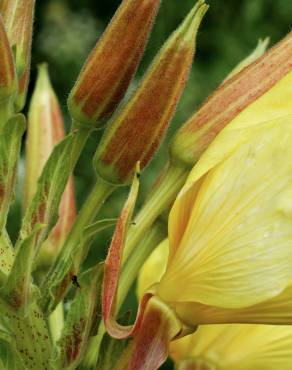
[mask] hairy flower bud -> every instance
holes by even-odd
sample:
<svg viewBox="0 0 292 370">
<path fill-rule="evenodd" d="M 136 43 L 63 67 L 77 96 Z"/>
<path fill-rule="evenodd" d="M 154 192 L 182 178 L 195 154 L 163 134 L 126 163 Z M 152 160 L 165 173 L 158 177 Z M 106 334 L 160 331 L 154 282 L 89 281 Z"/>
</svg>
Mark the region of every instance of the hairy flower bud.
<svg viewBox="0 0 292 370">
<path fill-rule="evenodd" d="M 33 25 L 33 19 L 35 3 L 35 0 L 3 0 L 0 4 L 0 13 L 2 14 L 11 47 L 15 52 L 15 61 L 18 80 L 18 92 L 15 103 L 16 111 L 20 111 L 23 107 L 25 103 L 29 78 L 31 54 L 32 31 Z"/>
<path fill-rule="evenodd" d="M 245 118 L 241 114 L 248 114 L 248 108 L 258 101 L 259 98 L 267 93 L 279 84 L 292 71 L 292 33 L 290 32 L 285 38 L 266 53 L 260 58 L 224 83 L 181 128 L 176 134 L 171 145 L 171 153 L 174 160 L 178 161 L 191 166 L 196 162 L 202 153 L 221 130 L 232 120 L 238 116 L 238 119 L 248 119 L 255 120 L 251 117 Z M 274 111 L 277 111 L 277 117 L 286 113 L 279 110 L 281 105 L 275 94 L 269 103 L 262 112 L 263 120 L 271 118 L 271 110 L 275 107 Z M 288 91 L 290 84 L 286 83 Z M 258 119 L 258 115 L 255 115 L 255 119 Z"/>
<path fill-rule="evenodd" d="M 64 137 L 65 133 L 63 119 L 59 104 L 50 82 L 46 65 L 40 65 L 37 82 L 29 110 L 28 129 L 26 145 L 26 166 L 24 196 L 24 207 L 26 208 L 33 197 L 37 187 L 37 182 L 45 164 L 55 145 L 59 143 Z M 59 215 L 59 220 L 52 231 L 48 240 L 42 251 L 47 253 L 56 254 L 56 250 L 62 243 L 71 226 L 76 214 L 74 198 L 73 182 L 72 177 L 68 183 L 60 204 Z"/>
<path fill-rule="evenodd" d="M 141 161 L 141 168 L 144 168 L 153 156 L 161 141 L 172 117 L 186 82 L 192 62 L 195 49 L 195 40 L 200 23 L 208 7 L 205 5 L 204 1 L 199 1 L 186 18 L 182 24 L 168 39 L 155 59 L 139 86 L 130 99 L 114 116 L 101 141 L 94 159 L 95 167 L 100 176 L 111 183 L 120 184 L 128 183 L 131 179 L 137 162 Z"/>
<path fill-rule="evenodd" d="M 11 97 L 15 92 L 16 83 L 15 78 L 15 69 L 12 52 L 7 36 L 1 15 L 0 16 L 0 105 L 2 105 L 2 101 L 5 101 Z"/>
<path fill-rule="evenodd" d="M 153 22 L 161 0 L 124 0 L 107 28 L 86 62 L 69 97 L 68 104 L 70 113 L 74 120 L 81 124 L 90 126 L 99 124 L 99 121 L 108 116 L 114 111 L 126 92 L 143 54 Z"/>
</svg>

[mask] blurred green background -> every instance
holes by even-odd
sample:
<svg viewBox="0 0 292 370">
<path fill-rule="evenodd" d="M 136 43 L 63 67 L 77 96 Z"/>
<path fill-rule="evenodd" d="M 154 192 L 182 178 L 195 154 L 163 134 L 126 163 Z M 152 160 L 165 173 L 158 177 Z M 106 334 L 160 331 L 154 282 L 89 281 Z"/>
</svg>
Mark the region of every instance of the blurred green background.
<svg viewBox="0 0 292 370">
<path fill-rule="evenodd" d="M 258 39 L 269 36 L 272 45 L 291 30 L 292 0 L 208 0 L 210 8 L 203 22 L 198 35 L 196 55 L 190 78 L 165 141 L 155 158 L 142 176 L 143 189 L 140 204 L 167 158 L 167 143 L 172 134 L 196 109 L 201 103 L 224 78 L 232 68 L 256 46 Z M 29 95 L 31 95 L 36 77 L 36 65 L 44 61 L 48 63 L 53 84 L 62 106 L 68 130 L 70 123 L 66 108 L 66 98 L 88 54 L 94 45 L 121 1 L 117 0 L 47 0 L 37 2 L 32 63 L 32 76 Z M 196 0 L 162 0 L 162 4 L 144 57 L 133 85 L 137 82 L 164 41 L 182 20 Z M 93 134 L 87 145 L 75 171 L 76 195 L 77 206 L 81 206 L 95 178 L 91 164 L 91 160 L 100 136 L 100 132 Z M 87 263 L 92 264 L 98 259 L 103 258 L 111 236 L 110 230 L 97 238 L 91 250 Z M 118 214 L 127 190 L 122 187 L 106 204 L 100 217 L 112 217 Z M 16 237 L 21 218 L 20 199 L 17 198 L 9 218 L 9 230 L 12 236 Z M 133 306 L 134 294 L 128 299 L 128 305 Z M 166 364 L 164 368 L 171 368 L 171 364 Z M 19 184 L 21 188 L 21 175 Z"/>
</svg>

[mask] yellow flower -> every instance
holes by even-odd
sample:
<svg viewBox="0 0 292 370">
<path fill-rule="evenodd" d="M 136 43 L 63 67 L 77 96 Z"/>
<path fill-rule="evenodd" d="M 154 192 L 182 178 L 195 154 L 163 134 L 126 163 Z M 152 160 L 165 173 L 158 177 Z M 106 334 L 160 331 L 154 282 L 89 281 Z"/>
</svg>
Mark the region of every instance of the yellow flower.
<svg viewBox="0 0 292 370">
<path fill-rule="evenodd" d="M 232 325 L 210 325 L 202 326 L 193 334 L 178 340 L 171 343 L 170 350 L 170 354 L 176 363 L 178 370 L 197 369 L 213 370 L 217 369 L 224 370 L 253 370 L 257 369 L 274 370 L 276 369 L 287 370 L 291 369 L 292 355 L 292 328 L 288 326 L 248 325 Z"/>
<path fill-rule="evenodd" d="M 170 214 L 169 223 L 169 234 L 170 246 L 169 257 L 165 273 L 155 289 L 157 295 L 175 309 L 178 316 L 184 323 L 192 326 L 202 323 L 251 322 L 260 323 L 292 323 L 292 317 L 292 224 L 292 73 L 290 73 L 271 90 L 238 115 L 218 136 L 203 155 L 192 171 L 185 185 L 176 200 Z"/>
</svg>

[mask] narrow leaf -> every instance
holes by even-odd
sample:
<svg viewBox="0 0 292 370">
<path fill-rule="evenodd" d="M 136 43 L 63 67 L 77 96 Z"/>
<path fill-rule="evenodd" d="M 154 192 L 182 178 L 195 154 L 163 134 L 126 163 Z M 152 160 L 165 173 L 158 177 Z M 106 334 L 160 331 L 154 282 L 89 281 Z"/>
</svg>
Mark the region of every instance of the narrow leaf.
<svg viewBox="0 0 292 370">
<path fill-rule="evenodd" d="M 4 228 L 3 230 L 0 234 L 0 246 L 1 244 L 0 251 L 0 271 L 4 273 L 4 274 L 8 274 L 11 269 L 13 263 L 14 257 L 15 256 L 14 249 L 8 235 L 6 230 Z"/>
<path fill-rule="evenodd" d="M 74 134 L 70 134 L 55 147 L 45 166 L 38 183 L 36 193 L 25 214 L 23 223 L 20 234 L 22 239 L 23 239 L 30 235 L 35 225 L 38 223 L 46 225 L 39 234 L 36 245 L 36 249 L 38 249 L 41 243 L 45 238 L 56 222 L 60 200 L 72 169 L 72 162 L 71 157 Z"/>
<path fill-rule="evenodd" d="M 25 317 L 17 314 L 6 315 L 7 319 L 6 321 L 12 334 L 13 332 L 13 345 L 14 345 L 18 355 L 23 362 L 24 366 L 22 364 L 18 364 L 18 369 L 40 370 L 41 369 L 52 370 L 52 368 L 49 361 L 52 354 L 52 349 L 47 326 L 44 315 L 43 314 L 34 301 L 29 307 L 29 311 Z"/>
<path fill-rule="evenodd" d="M 112 336 L 119 339 L 126 338 L 134 334 L 140 324 L 143 317 L 143 312 L 151 295 L 145 295 L 140 305 L 139 310 L 135 324 L 132 326 L 123 326 L 117 323 L 115 319 L 116 309 L 116 304 L 118 285 L 124 246 L 127 232 L 129 226 L 139 190 L 139 165 L 133 181 L 130 193 L 119 218 L 105 263 L 105 268 L 102 295 L 102 310 L 105 326 L 108 333 Z"/>
<path fill-rule="evenodd" d="M 55 361 L 57 368 L 68 369 L 76 369 L 88 344 L 88 340 L 91 332 L 92 325 L 100 309 L 100 304 L 99 299 L 101 291 L 101 284 L 103 269 L 101 264 L 98 265 L 82 274 L 78 279 L 78 283 L 76 295 L 71 305 L 60 341 L 58 342 L 59 346 L 59 352 Z"/>
<path fill-rule="evenodd" d="M 109 227 L 113 226 L 117 219 L 106 219 L 94 223 L 85 228 L 81 236 L 79 244 L 77 241 L 74 249 L 63 255 L 58 259 L 57 264 L 52 271 L 49 272 L 48 277 L 44 282 L 44 285 L 42 289 L 45 293 L 42 300 L 41 305 L 45 311 L 51 313 L 64 296 L 71 284 L 72 276 L 77 274 L 81 263 L 87 255 L 89 247 L 97 233 Z"/>
<path fill-rule="evenodd" d="M 7 121 L 1 129 L 0 134 L 0 230 L 3 230 L 6 223 L 7 216 L 12 199 L 16 175 L 17 166 L 21 145 L 21 140 L 26 126 L 25 117 L 21 114 L 17 114 Z"/>
<path fill-rule="evenodd" d="M 31 275 L 35 252 L 35 247 L 34 249 L 36 235 L 42 227 L 41 225 L 36 225 L 31 235 L 24 239 L 20 241 L 18 246 L 14 262 L 6 283 L 3 289 L 3 293 L 7 298 L 8 302 L 17 310 L 26 312 L 27 310 L 29 297 L 30 293 L 31 283 Z"/>
</svg>

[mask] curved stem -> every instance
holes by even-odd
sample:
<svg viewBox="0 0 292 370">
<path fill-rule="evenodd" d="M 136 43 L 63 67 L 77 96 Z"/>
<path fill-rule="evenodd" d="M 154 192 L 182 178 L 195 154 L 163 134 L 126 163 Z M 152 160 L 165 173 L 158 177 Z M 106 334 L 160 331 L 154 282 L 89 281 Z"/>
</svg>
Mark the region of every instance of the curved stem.
<svg viewBox="0 0 292 370">
<path fill-rule="evenodd" d="M 187 177 L 189 171 L 186 168 L 170 163 L 166 171 L 159 180 L 159 181 L 150 194 L 141 210 L 138 213 L 134 220 L 133 224 L 129 229 L 123 256 L 123 263 L 125 263 L 135 248 L 143 238 L 145 234 L 159 215 L 160 215 L 171 205 L 184 183 Z"/>
</svg>

